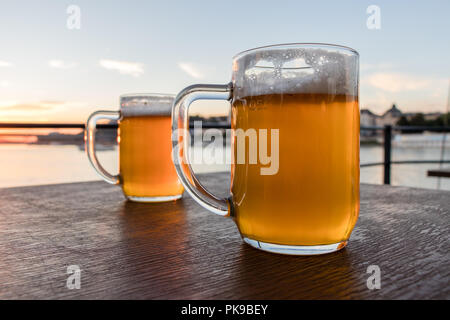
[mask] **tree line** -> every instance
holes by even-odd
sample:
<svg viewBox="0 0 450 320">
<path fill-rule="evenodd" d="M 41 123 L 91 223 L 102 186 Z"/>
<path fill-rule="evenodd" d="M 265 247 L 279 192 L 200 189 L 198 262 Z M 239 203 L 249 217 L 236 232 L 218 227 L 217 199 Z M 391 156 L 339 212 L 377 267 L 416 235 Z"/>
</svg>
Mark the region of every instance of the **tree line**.
<svg viewBox="0 0 450 320">
<path fill-rule="evenodd" d="M 431 120 L 426 120 L 424 114 L 422 113 L 417 113 L 409 119 L 405 116 L 401 116 L 399 120 L 397 121 L 396 125 L 401 126 L 443 126 L 448 125 L 448 120 L 450 120 L 450 111 L 449 113 L 440 115 L 440 116 L 435 119 Z"/>
<path fill-rule="evenodd" d="M 439 127 L 448 126 L 450 118 L 450 112 L 447 113 L 441 115 L 435 119 L 429 120 L 426 119 L 423 113 L 417 113 L 409 119 L 405 116 L 401 116 L 399 120 L 397 121 L 396 126 L 425 126 L 436 127 L 436 131 L 443 131 L 438 129 Z M 421 132 L 424 130 L 413 131 L 415 132 Z M 412 134 L 412 131 L 408 131 L 411 132 Z"/>
</svg>

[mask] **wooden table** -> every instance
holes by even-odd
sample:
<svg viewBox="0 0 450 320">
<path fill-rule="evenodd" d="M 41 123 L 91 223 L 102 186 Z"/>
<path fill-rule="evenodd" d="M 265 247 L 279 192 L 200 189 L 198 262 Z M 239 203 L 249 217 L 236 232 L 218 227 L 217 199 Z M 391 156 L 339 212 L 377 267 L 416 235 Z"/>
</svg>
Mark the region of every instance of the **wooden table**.
<svg viewBox="0 0 450 320">
<path fill-rule="evenodd" d="M 163 204 L 141 204 L 124 201 L 120 188 L 100 182 L 90 182 L 41 186 L 0 189 L 0 299 L 94 298 L 181 299 L 370 299 L 450 298 L 450 275 L 449 234 L 450 192 L 363 184 L 360 217 L 346 249 L 328 255 L 304 257 L 287 256 L 268 253 L 254 249 L 242 242 L 234 222 L 207 212 L 186 195 L 180 201 Z M 201 177 L 205 184 L 220 194 L 227 194 L 228 174 L 215 174 Z M 381 289 L 369 290 L 366 284 L 368 265 L 379 265 L 381 272 Z M 81 288 L 69 290 L 66 286 L 68 265 L 78 265 L 81 269 Z"/>
</svg>

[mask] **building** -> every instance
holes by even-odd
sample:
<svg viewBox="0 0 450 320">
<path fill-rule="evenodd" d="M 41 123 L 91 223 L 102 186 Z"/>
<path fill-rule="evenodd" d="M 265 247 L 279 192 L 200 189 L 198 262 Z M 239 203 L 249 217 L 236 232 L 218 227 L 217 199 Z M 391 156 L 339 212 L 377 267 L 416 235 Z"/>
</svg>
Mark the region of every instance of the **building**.
<svg viewBox="0 0 450 320">
<path fill-rule="evenodd" d="M 439 112 L 425 113 L 420 113 L 414 112 L 404 113 L 393 103 L 392 107 L 382 114 L 381 116 L 374 113 L 368 109 L 361 109 L 360 118 L 360 126 L 377 126 L 382 127 L 387 125 L 396 126 L 398 122 L 402 117 L 406 120 L 406 124 L 402 125 L 408 125 L 407 123 L 419 115 L 417 114 L 423 115 L 423 121 L 435 121 L 443 114 Z M 361 130 L 361 137 L 371 137 L 376 134 L 376 130 Z"/>
<path fill-rule="evenodd" d="M 368 109 L 361 109 L 360 114 L 360 125 L 363 126 L 376 126 L 377 122 L 378 115 L 374 114 L 373 112 Z"/>
<path fill-rule="evenodd" d="M 377 119 L 379 116 L 375 114 L 371 111 L 368 109 L 361 109 L 360 114 L 360 126 L 376 126 L 377 124 Z M 376 135 L 376 131 L 374 130 L 361 130 L 361 136 L 368 137 L 370 137 Z"/>
<path fill-rule="evenodd" d="M 400 109 L 397 108 L 395 104 L 381 116 L 374 113 L 368 109 L 361 109 L 360 120 L 360 126 L 379 126 L 390 125 L 395 126 L 397 122 L 403 115 Z"/>
<path fill-rule="evenodd" d="M 398 121 L 402 116 L 403 114 L 400 109 L 397 108 L 395 104 L 393 104 L 391 108 L 388 110 L 382 115 L 377 118 L 377 125 L 379 126 L 383 126 L 388 125 L 395 126 Z"/>
</svg>

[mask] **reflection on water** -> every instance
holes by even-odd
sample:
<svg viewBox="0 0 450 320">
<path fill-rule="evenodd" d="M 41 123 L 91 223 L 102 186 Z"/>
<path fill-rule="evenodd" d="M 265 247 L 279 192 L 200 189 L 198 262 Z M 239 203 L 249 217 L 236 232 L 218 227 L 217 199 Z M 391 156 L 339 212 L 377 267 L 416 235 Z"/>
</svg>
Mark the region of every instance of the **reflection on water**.
<svg viewBox="0 0 450 320">
<path fill-rule="evenodd" d="M 450 190 L 450 178 L 445 178 L 427 177 L 427 171 L 431 169 L 439 169 L 440 164 L 400 164 L 398 165 L 392 165 L 391 172 L 391 181 L 392 185 L 414 187 L 432 189 L 436 189 L 440 185 L 439 189 L 444 190 Z M 394 146 L 392 150 L 392 161 L 409 160 L 439 160 L 441 153 L 440 147 L 419 147 L 421 146 L 410 147 Z M 383 161 L 383 148 L 380 146 L 361 146 L 360 158 L 360 162 L 363 163 Z M 379 184 L 383 182 L 383 166 L 369 167 L 361 168 L 361 182 Z M 450 160 L 450 148 L 446 148 L 445 159 Z M 450 165 L 443 164 L 444 168 Z"/>
<path fill-rule="evenodd" d="M 9 187 L 18 186 L 98 180 L 99 178 L 91 167 L 83 150 L 74 145 L 37 145 L 15 144 L 0 144 L 0 187 Z M 439 164 L 412 164 L 410 165 L 393 165 L 391 181 L 393 185 L 398 185 L 434 189 L 438 187 L 438 178 L 432 177 L 427 177 L 427 170 L 439 168 Z M 393 160 L 438 160 L 440 156 L 440 148 L 433 146 L 422 147 L 418 146 L 394 146 L 392 152 Z M 116 173 L 118 169 L 118 161 L 117 148 L 98 151 L 98 157 L 104 167 L 112 173 Z M 361 146 L 361 163 L 383 161 L 383 150 L 381 146 Z M 383 171 L 382 166 L 361 168 L 361 182 L 378 184 L 382 183 Z M 225 164 L 213 164 L 211 165 L 193 165 L 194 171 L 199 172 L 229 171 L 230 166 Z M 440 189 L 445 190 L 450 190 L 450 178 L 441 178 Z M 450 148 L 446 149 L 445 159 L 450 159 Z"/>
</svg>

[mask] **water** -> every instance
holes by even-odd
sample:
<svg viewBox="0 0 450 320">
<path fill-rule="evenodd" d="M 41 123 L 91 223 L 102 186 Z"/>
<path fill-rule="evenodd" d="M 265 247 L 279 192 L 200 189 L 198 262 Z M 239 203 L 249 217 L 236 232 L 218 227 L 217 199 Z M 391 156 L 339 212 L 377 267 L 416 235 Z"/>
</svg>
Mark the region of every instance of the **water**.
<svg viewBox="0 0 450 320">
<path fill-rule="evenodd" d="M 405 186 L 432 189 L 436 189 L 445 190 L 450 190 L 450 178 L 427 177 L 427 171 L 431 169 L 438 169 L 440 164 L 399 164 L 391 166 L 391 184 L 398 186 Z M 394 146 L 392 149 L 392 161 L 409 160 L 440 160 L 441 149 L 437 147 L 406 147 Z M 378 162 L 382 162 L 384 156 L 383 147 L 379 146 L 361 146 L 360 157 L 360 163 Z M 361 182 L 366 183 L 380 184 L 383 182 L 384 166 L 374 166 L 361 168 Z M 450 160 L 450 148 L 446 148 L 445 159 Z M 450 164 L 443 164 L 444 169 L 450 167 Z"/>
<path fill-rule="evenodd" d="M 99 180 L 99 178 L 91 167 L 83 150 L 73 145 L 37 145 L 15 144 L 0 144 L 0 187 L 8 187 L 86 181 Z M 402 165 L 393 165 L 391 171 L 391 181 L 393 185 L 397 185 L 433 189 L 438 189 L 438 178 L 432 177 L 427 177 L 427 170 L 438 168 L 439 164 L 404 164 Z M 422 147 L 416 146 L 394 146 L 392 152 L 393 160 L 436 160 L 440 158 L 440 148 L 435 146 Z M 104 167 L 112 173 L 116 173 L 118 169 L 117 154 L 117 146 L 109 150 L 98 151 L 98 157 Z M 374 162 L 381 162 L 383 158 L 383 150 L 381 146 L 361 146 L 361 163 Z M 383 166 L 361 168 L 361 182 L 381 184 L 383 177 Z M 215 164 L 211 165 L 193 165 L 195 172 L 199 173 L 221 171 L 228 171 L 231 166 L 224 164 Z M 450 178 L 440 178 L 440 190 L 450 190 Z M 446 149 L 445 159 L 450 159 L 450 148 Z M 225 152 L 230 152 L 228 147 Z"/>
</svg>

